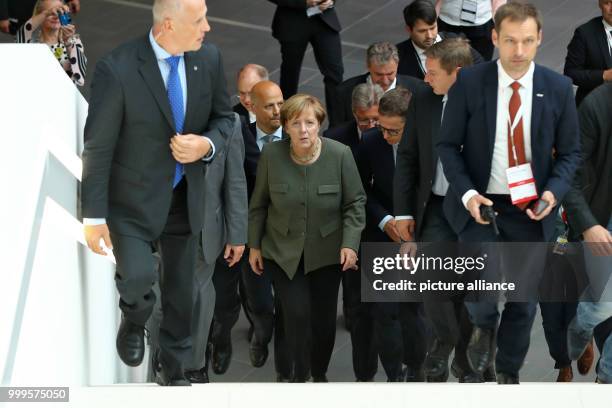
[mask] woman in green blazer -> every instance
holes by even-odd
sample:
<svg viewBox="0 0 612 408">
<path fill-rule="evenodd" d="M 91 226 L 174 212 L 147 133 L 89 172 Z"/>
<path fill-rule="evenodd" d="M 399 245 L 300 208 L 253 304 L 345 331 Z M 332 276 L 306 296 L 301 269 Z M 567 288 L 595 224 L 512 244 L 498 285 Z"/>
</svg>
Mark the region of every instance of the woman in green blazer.
<svg viewBox="0 0 612 408">
<path fill-rule="evenodd" d="M 326 113 L 317 98 L 299 93 L 286 101 L 281 110 L 281 124 L 290 138 L 267 144 L 264 148 L 258 165 L 255 189 L 250 202 L 248 244 L 250 248 L 249 263 L 256 274 L 266 273 L 272 279 L 276 296 L 280 299 L 285 331 L 293 367 L 292 382 L 305 382 L 312 373 L 313 381 L 324 382 L 335 339 L 337 297 L 342 272 L 355 273 L 360 236 L 365 224 L 365 195 L 351 150 L 345 145 L 319 136 L 320 125 L 325 119 Z"/>
</svg>

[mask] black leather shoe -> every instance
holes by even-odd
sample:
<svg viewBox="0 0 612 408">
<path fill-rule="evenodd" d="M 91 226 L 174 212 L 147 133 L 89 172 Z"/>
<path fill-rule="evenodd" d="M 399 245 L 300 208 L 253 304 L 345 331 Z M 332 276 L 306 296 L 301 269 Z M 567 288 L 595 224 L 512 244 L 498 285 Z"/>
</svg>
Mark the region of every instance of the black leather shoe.
<svg viewBox="0 0 612 408">
<path fill-rule="evenodd" d="M 277 373 L 276 380 L 277 383 L 287 383 L 291 382 L 291 379 L 288 377 L 286 377 L 279 373 Z"/>
<path fill-rule="evenodd" d="M 267 345 L 261 345 L 256 342 L 254 337 L 250 344 L 249 349 L 249 355 L 251 363 L 254 367 L 262 367 L 265 363 L 268 357 L 268 349 Z"/>
<path fill-rule="evenodd" d="M 389 378 L 388 377 L 387 382 L 404 382 L 406 378 L 407 372 L 407 367 L 403 367 L 400 372 L 396 378 Z"/>
<path fill-rule="evenodd" d="M 162 370 L 157 372 L 156 379 L 156 383 L 161 386 L 191 386 L 191 382 L 183 376 L 169 377 L 162 368 Z"/>
<path fill-rule="evenodd" d="M 483 383 L 484 381 L 482 376 L 474 372 L 470 369 L 462 369 L 454 358 L 451 365 L 451 373 L 457 378 L 459 383 Z"/>
<path fill-rule="evenodd" d="M 193 370 L 185 371 L 185 376 L 188 381 L 193 384 L 194 383 L 202 384 L 203 383 L 209 383 L 209 377 L 207 372 L 205 368 L 203 368 L 199 370 Z"/>
<path fill-rule="evenodd" d="M 129 366 L 135 367 L 140 365 L 143 361 L 145 348 L 144 335 L 144 327 L 131 322 L 124 317 L 123 317 L 117 334 L 116 343 L 118 354 L 124 363 Z"/>
<path fill-rule="evenodd" d="M 567 331 L 567 339 L 568 355 L 571 360 L 578 360 L 582 355 L 591 341 L 593 334 L 593 330 L 584 330 L 579 327 L 577 323 L 576 317 L 574 317 L 568 326 Z"/>
<path fill-rule="evenodd" d="M 487 382 L 497 382 L 497 378 L 496 375 L 495 370 L 492 363 L 486 370 L 485 370 L 482 376 L 484 381 Z"/>
<path fill-rule="evenodd" d="M 424 366 L 425 374 L 427 382 L 446 382 L 449 376 L 448 365 L 448 359 L 453 348 L 453 346 L 442 342 L 435 337 L 434 340 L 427 355 Z"/>
<path fill-rule="evenodd" d="M 325 383 L 329 382 L 325 374 L 321 376 L 313 376 L 312 378 L 312 382 L 315 383 Z"/>
<path fill-rule="evenodd" d="M 219 375 L 223 374 L 227 371 L 231 361 L 232 353 L 232 346 L 231 341 L 226 344 L 213 344 L 212 347 L 211 360 L 212 368 L 214 373 Z"/>
<path fill-rule="evenodd" d="M 519 380 L 518 376 L 516 376 L 500 372 L 498 373 L 497 374 L 497 383 L 500 384 L 519 384 Z"/>
<path fill-rule="evenodd" d="M 423 367 L 414 368 L 409 366 L 408 365 L 405 369 L 405 382 L 425 382 L 425 373 Z"/>
<path fill-rule="evenodd" d="M 477 327 L 474 327 L 467 347 L 467 360 L 472 370 L 478 374 L 482 374 L 486 368 L 490 366 L 493 358 L 494 350 L 494 329 L 485 329 Z"/>
</svg>

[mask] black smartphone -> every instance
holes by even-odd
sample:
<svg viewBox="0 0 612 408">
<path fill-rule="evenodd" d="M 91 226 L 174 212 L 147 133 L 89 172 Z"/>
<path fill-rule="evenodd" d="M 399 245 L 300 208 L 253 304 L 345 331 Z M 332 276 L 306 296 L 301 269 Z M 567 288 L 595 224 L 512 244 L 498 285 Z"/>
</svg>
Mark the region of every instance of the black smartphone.
<svg viewBox="0 0 612 408">
<path fill-rule="evenodd" d="M 549 206 L 549 202 L 542 199 L 538 199 L 535 203 L 530 206 L 531 210 L 535 213 L 533 214 L 538 215 L 541 213 Z"/>
</svg>

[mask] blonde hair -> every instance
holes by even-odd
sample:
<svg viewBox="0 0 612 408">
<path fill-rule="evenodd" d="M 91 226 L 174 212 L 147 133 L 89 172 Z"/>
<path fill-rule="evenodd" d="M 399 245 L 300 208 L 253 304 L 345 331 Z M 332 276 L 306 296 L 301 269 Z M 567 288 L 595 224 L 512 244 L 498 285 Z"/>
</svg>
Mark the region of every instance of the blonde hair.
<svg viewBox="0 0 612 408">
<path fill-rule="evenodd" d="M 326 118 L 326 112 L 318 98 L 307 94 L 297 94 L 285 100 L 281 108 L 280 115 L 281 124 L 285 127 L 287 122 L 292 119 L 299 116 L 302 112 L 308 108 L 313 109 L 316 118 L 320 125 Z"/>
<path fill-rule="evenodd" d="M 49 1 L 50 0 L 37 0 L 34 6 L 33 11 L 33 15 L 31 16 L 35 16 L 43 12 L 43 4 Z"/>
</svg>

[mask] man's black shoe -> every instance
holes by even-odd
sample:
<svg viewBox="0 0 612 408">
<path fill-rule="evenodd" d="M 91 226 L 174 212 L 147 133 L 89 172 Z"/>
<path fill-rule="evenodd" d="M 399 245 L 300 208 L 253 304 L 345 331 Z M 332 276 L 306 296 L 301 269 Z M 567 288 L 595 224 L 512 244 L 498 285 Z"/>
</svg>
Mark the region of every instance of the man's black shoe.
<svg viewBox="0 0 612 408">
<path fill-rule="evenodd" d="M 484 372 L 482 376 L 483 376 L 483 380 L 486 382 L 497 382 L 497 379 L 495 371 L 494 366 L 492 363 Z"/>
<path fill-rule="evenodd" d="M 498 373 L 497 374 L 497 383 L 500 384 L 519 384 L 519 380 L 518 376 L 508 374 L 500 372 Z"/>
<path fill-rule="evenodd" d="M 459 383 L 483 383 L 484 381 L 482 376 L 474 372 L 470 369 L 462 369 L 454 358 L 451 365 L 451 373 L 457 378 Z"/>
<path fill-rule="evenodd" d="M 224 374 L 227 370 L 230 364 L 232 355 L 232 346 L 231 341 L 229 343 L 221 345 L 222 344 L 213 344 L 212 347 L 211 359 L 212 367 L 214 373 L 219 375 Z"/>
<path fill-rule="evenodd" d="M 277 373 L 276 382 L 279 383 L 287 383 L 291 382 L 291 379 L 288 377 L 286 377 L 279 373 Z"/>
<path fill-rule="evenodd" d="M 267 345 L 263 345 L 258 344 L 255 340 L 256 340 L 255 335 L 250 343 L 249 350 L 249 355 L 251 363 L 254 367 L 262 367 L 265 363 L 268 357 L 268 349 Z"/>
<path fill-rule="evenodd" d="M 467 359 L 470 366 L 473 371 L 481 375 L 491 364 L 494 352 L 494 347 L 493 343 L 494 339 L 494 330 L 474 327 L 467 347 Z"/>
<path fill-rule="evenodd" d="M 313 376 L 312 378 L 312 382 L 315 383 L 325 383 L 329 382 L 325 374 L 321 376 Z"/>
<path fill-rule="evenodd" d="M 448 369 L 448 359 L 453 348 L 453 346 L 442 342 L 435 337 L 434 340 L 427 355 L 424 366 L 425 374 L 427 382 L 446 382 L 449 374 Z"/>
<path fill-rule="evenodd" d="M 135 367 L 140 365 L 143 361 L 145 348 L 144 335 L 144 327 L 131 322 L 124 317 L 123 317 L 117 334 L 116 343 L 118 354 L 124 363 L 129 366 Z"/>
<path fill-rule="evenodd" d="M 157 372 L 156 379 L 156 383 L 161 386 L 191 386 L 191 382 L 186 378 L 184 376 L 170 377 L 166 374 L 163 369 Z"/>
<path fill-rule="evenodd" d="M 185 376 L 188 381 L 193 384 L 194 383 L 199 383 L 197 384 L 205 383 L 209 383 L 209 377 L 207 371 L 203 368 L 199 370 L 191 370 L 185 371 Z"/>
<path fill-rule="evenodd" d="M 425 373 L 423 367 L 414 368 L 409 366 L 408 365 L 405 369 L 405 382 L 425 382 Z"/>
</svg>

